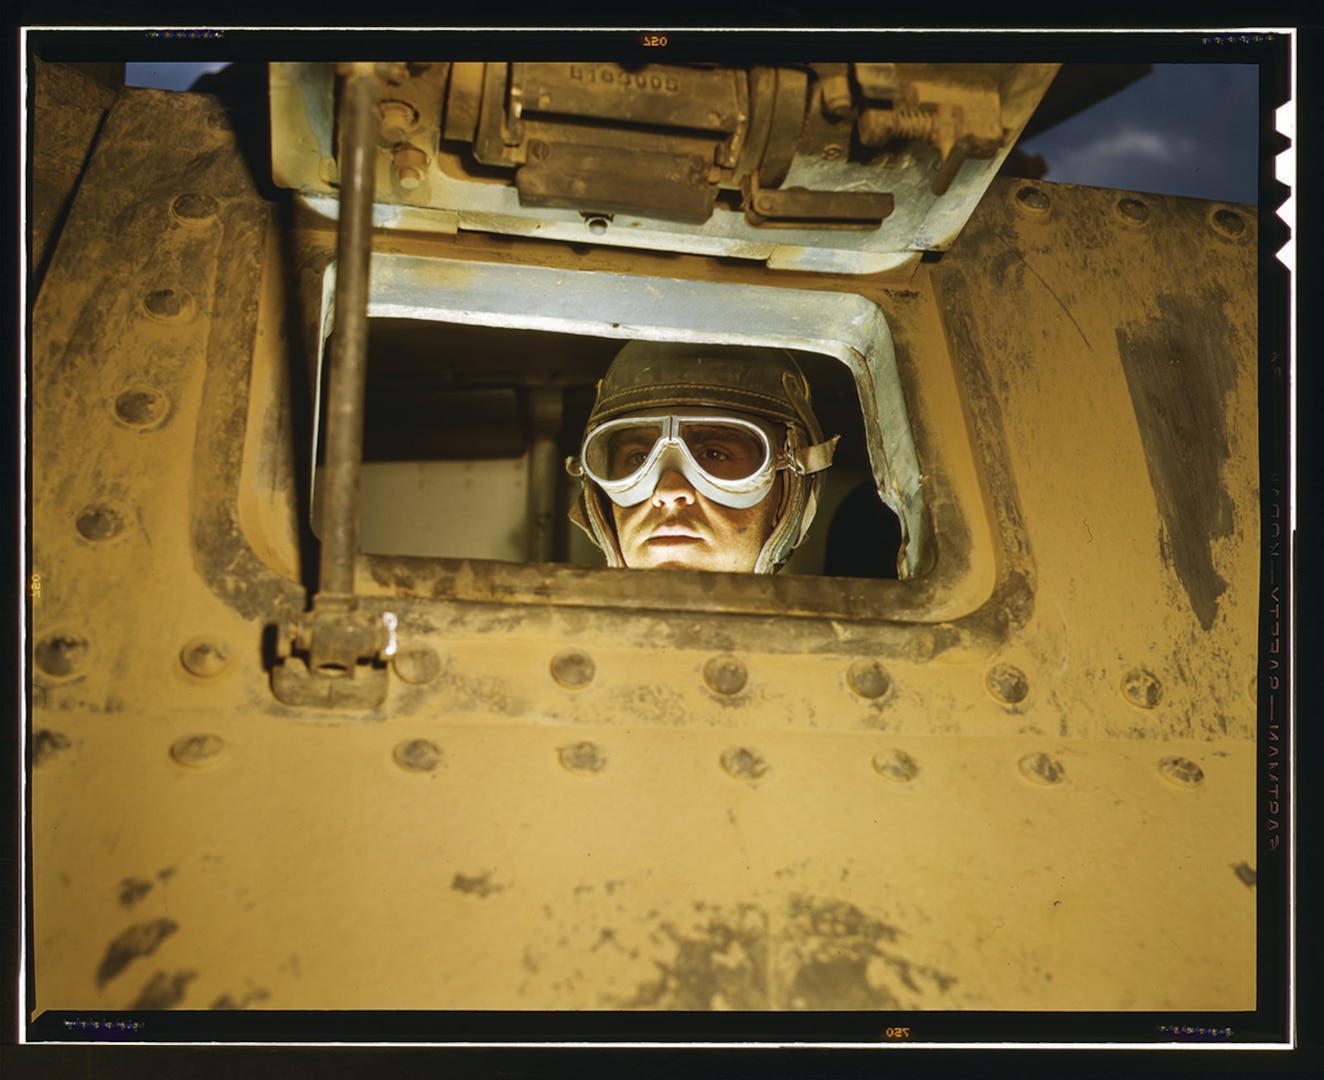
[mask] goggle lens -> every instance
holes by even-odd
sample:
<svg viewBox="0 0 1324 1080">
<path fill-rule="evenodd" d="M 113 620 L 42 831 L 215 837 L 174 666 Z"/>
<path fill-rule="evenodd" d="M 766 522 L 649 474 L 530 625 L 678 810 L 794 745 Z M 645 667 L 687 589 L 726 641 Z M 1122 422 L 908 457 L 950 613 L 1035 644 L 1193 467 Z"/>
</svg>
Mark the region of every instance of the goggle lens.
<svg viewBox="0 0 1324 1080">
<path fill-rule="evenodd" d="M 738 424 L 709 421 L 681 420 L 676 426 L 676 438 L 683 443 L 696 464 L 714 479 L 735 482 L 751 478 L 767 465 L 770 448 L 757 429 Z M 646 464 L 667 427 L 661 420 L 642 419 L 623 425 L 609 425 L 591 435 L 584 448 L 584 463 L 592 474 L 609 481 L 623 480 L 633 475 Z"/>
</svg>

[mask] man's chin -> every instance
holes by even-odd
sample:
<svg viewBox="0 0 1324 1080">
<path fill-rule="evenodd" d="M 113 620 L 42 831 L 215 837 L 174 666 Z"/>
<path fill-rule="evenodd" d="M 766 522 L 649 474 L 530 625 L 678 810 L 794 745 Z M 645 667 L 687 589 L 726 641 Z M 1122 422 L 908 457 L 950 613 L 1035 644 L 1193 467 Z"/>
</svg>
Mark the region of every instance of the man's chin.
<svg viewBox="0 0 1324 1080">
<path fill-rule="evenodd" d="M 704 550 L 704 545 L 695 544 L 683 546 L 671 545 L 665 550 L 646 550 L 640 554 L 639 558 L 628 564 L 636 568 L 682 570 L 713 570 L 717 568 L 711 564 L 710 553 Z"/>
</svg>

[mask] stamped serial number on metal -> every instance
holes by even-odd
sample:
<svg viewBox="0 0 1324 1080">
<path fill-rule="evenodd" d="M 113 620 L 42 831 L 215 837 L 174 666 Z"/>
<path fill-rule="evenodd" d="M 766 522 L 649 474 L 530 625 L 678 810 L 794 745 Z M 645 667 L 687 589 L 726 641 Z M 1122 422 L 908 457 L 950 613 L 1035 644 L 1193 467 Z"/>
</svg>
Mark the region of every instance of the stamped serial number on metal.
<svg viewBox="0 0 1324 1080">
<path fill-rule="evenodd" d="M 669 95 L 679 94 L 680 90 L 678 80 L 675 76 L 646 72 L 630 72 L 608 67 L 591 67 L 571 65 L 569 69 L 569 76 L 572 80 L 595 84 L 616 86 L 625 91 L 633 89 L 659 92 Z"/>
</svg>

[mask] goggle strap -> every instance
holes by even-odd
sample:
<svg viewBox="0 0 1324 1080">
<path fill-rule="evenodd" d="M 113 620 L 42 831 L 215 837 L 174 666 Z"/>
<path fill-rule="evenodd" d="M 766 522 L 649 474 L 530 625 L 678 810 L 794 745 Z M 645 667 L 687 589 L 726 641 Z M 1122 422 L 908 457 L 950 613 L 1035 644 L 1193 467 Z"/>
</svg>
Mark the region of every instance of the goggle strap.
<svg viewBox="0 0 1324 1080">
<path fill-rule="evenodd" d="M 798 475 L 808 475 L 826 470 L 831 465 L 840 436 L 834 436 L 832 439 L 797 450 L 791 455 L 790 466 Z"/>
</svg>

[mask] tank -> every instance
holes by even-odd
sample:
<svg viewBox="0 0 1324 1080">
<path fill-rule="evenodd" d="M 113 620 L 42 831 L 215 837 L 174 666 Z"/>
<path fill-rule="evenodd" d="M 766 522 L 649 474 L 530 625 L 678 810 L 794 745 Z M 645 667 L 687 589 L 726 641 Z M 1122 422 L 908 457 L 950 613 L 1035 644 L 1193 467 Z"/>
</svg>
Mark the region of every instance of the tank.
<svg viewBox="0 0 1324 1080">
<path fill-rule="evenodd" d="M 349 1031 L 470 1031 L 463 1010 L 511 1012 L 500 1032 L 601 1032 L 623 1010 L 647 1033 L 694 1012 L 776 1013 L 757 1030 L 911 1042 L 991 1015 L 1107 1013 L 1142 1040 L 1160 1039 L 1152 1016 L 1252 1013 L 1263 1005 L 1256 878 L 1283 861 L 1282 475 L 1261 455 L 1262 376 L 1255 207 L 1064 184 L 1000 173 L 1059 65 L 790 64 L 756 65 L 440 63 L 270 65 L 268 106 L 245 111 L 209 94 L 102 88 L 69 67 L 36 67 L 31 397 L 29 1036 L 60 1039 L 88 1017 L 251 1033 L 265 1013 L 345 1012 Z M 778 575 L 608 569 L 565 516 L 579 489 L 565 470 L 610 357 L 636 338 L 790 348 L 811 379 L 819 421 L 842 439 L 813 532 Z"/>
</svg>

